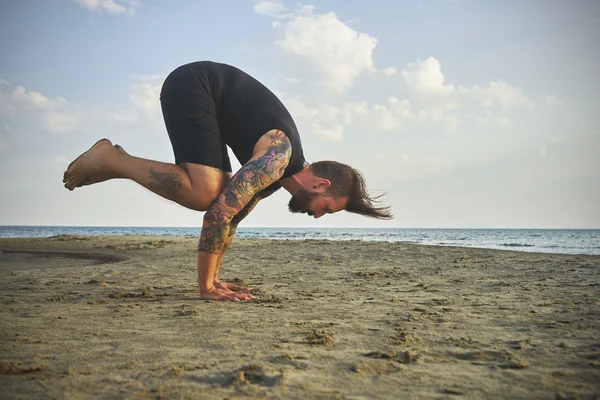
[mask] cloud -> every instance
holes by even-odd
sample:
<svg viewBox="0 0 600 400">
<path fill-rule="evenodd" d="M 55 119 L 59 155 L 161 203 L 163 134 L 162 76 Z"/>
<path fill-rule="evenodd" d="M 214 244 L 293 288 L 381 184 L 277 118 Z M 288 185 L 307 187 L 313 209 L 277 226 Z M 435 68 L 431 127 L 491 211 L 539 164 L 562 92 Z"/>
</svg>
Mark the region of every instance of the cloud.
<svg viewBox="0 0 600 400">
<path fill-rule="evenodd" d="M 409 63 L 401 73 L 406 83 L 415 90 L 420 92 L 438 94 L 448 94 L 454 91 L 454 85 L 444 85 L 444 76 L 441 71 L 441 67 L 438 60 L 432 57 L 428 57 L 426 60 L 422 61 L 420 59 L 412 63 Z"/>
<path fill-rule="evenodd" d="M 532 110 L 536 104 L 526 96 L 521 88 L 510 85 L 503 81 L 493 81 L 486 87 L 479 87 L 475 86 L 471 88 L 459 88 L 457 92 L 466 102 L 470 102 L 487 107 L 497 104 L 505 108 L 520 107 L 524 107 Z"/>
<path fill-rule="evenodd" d="M 491 124 L 503 128 L 509 127 L 512 125 L 511 120 L 505 117 L 498 117 L 488 114 L 484 116 L 475 116 L 474 118 L 476 123 L 480 125 Z"/>
<path fill-rule="evenodd" d="M 271 1 L 261 0 L 254 5 L 253 9 L 256 13 L 269 16 L 278 19 L 288 18 L 293 16 L 284 5 L 277 1 Z"/>
<path fill-rule="evenodd" d="M 61 155 L 62 156 L 57 156 L 53 158 L 53 162 L 56 164 L 62 165 L 66 165 L 69 164 L 69 160 L 65 157 Z"/>
<path fill-rule="evenodd" d="M 566 103 L 554 96 L 549 95 L 545 97 L 545 103 L 548 108 L 551 108 L 563 105 Z"/>
<path fill-rule="evenodd" d="M 47 130 L 53 133 L 61 134 L 73 131 L 78 127 L 78 119 L 68 113 L 64 112 L 61 113 L 57 112 L 52 112 L 45 114 L 43 120 L 44 126 Z"/>
<path fill-rule="evenodd" d="M 374 156 L 373 164 L 378 166 L 379 169 L 385 169 L 394 170 L 394 178 L 405 179 L 421 179 L 430 178 L 436 176 L 444 176 L 449 174 L 454 170 L 456 166 L 454 161 L 446 157 L 436 157 L 428 155 L 413 155 L 402 152 L 390 150 L 384 153 L 381 153 Z"/>
<path fill-rule="evenodd" d="M 544 146 L 540 149 L 539 153 L 542 158 L 547 158 L 548 156 L 546 149 L 546 147 Z"/>
<path fill-rule="evenodd" d="M 381 73 L 382 71 L 384 75 L 389 76 L 393 76 L 397 74 L 398 73 L 398 69 L 395 67 L 388 67 L 381 70 Z"/>
<path fill-rule="evenodd" d="M 410 113 L 410 104 L 408 100 L 400 100 L 394 97 L 390 97 L 386 105 L 363 102 L 347 103 L 340 106 L 323 105 L 315 106 L 308 105 L 305 101 L 297 97 L 289 96 L 276 91 L 276 94 L 289 110 L 297 124 L 300 131 L 307 132 L 322 141 L 339 141 L 343 139 L 344 128 L 351 126 L 353 128 L 368 132 L 385 132 L 401 129 L 405 121 L 409 120 L 415 116 Z"/>
<path fill-rule="evenodd" d="M 4 125 L 4 130 L 7 131 L 7 132 L 11 130 L 11 127 L 7 124 Z"/>
<path fill-rule="evenodd" d="M 4 145 L 4 142 L 0 139 L 0 147 L 1 149 Z"/>
<path fill-rule="evenodd" d="M 62 97 L 58 97 L 52 100 L 38 92 L 32 91 L 27 91 L 24 87 L 18 86 L 12 93 L 13 105 L 28 110 L 40 109 L 41 110 L 50 110 L 57 109 L 64 106 L 66 104 L 66 100 Z"/>
<path fill-rule="evenodd" d="M 455 133 L 457 129 L 459 123 L 459 119 L 457 117 L 453 116 L 449 116 L 444 119 L 446 130 L 449 133 Z"/>
<path fill-rule="evenodd" d="M 75 130 L 78 126 L 78 119 L 70 113 L 67 107 L 68 104 L 65 98 L 60 96 L 52 99 L 36 91 L 28 91 L 25 87 L 19 86 L 11 90 L 11 86 L 7 81 L 3 81 L 2 85 L 0 85 L 0 111 L 14 113 L 22 113 L 40 120 L 45 130 L 54 133 L 65 133 Z M 3 128 L 9 132 L 10 128 L 6 123 Z M 7 90 L 2 90 L 5 86 Z"/>
<path fill-rule="evenodd" d="M 382 132 L 396 130 L 401 128 L 405 121 L 413 117 L 410 111 L 410 104 L 408 100 L 400 100 L 394 97 L 389 97 L 387 105 L 375 104 L 369 106 L 366 102 L 354 103 L 350 103 L 345 106 L 343 112 L 344 120 L 347 125 L 352 125 L 360 129 L 372 132 Z"/>
<path fill-rule="evenodd" d="M 162 115 L 160 101 L 160 94 L 164 77 L 161 75 L 137 75 L 132 77 L 132 82 L 130 86 L 129 100 L 130 106 L 129 108 L 116 111 L 110 114 L 114 121 L 121 123 L 129 124 L 138 122 L 142 119 L 153 120 L 161 119 Z"/>
<path fill-rule="evenodd" d="M 491 81 L 487 87 L 474 86 L 470 88 L 460 87 L 445 83 L 445 78 L 442 72 L 440 63 L 435 57 L 429 57 L 424 60 L 418 60 L 407 65 L 401 74 L 407 85 L 419 94 L 429 96 L 428 101 L 444 108 L 453 108 L 472 105 L 488 107 L 499 105 L 504 108 L 519 107 L 534 108 L 534 102 L 526 96 L 521 88 L 509 84 L 503 81 Z"/>
<path fill-rule="evenodd" d="M 161 116 L 160 94 L 163 80 L 165 79 L 161 76 L 155 75 L 138 77 L 137 77 L 135 82 L 130 87 L 130 94 L 129 99 L 134 109 L 146 114 L 147 116 L 152 117 Z"/>
<path fill-rule="evenodd" d="M 372 53 L 378 42 L 377 39 L 365 33 L 359 33 L 337 18 L 336 13 L 313 14 L 314 7 L 307 5 L 295 11 L 286 8 L 280 2 L 268 1 L 260 1 L 254 5 L 255 12 L 278 19 L 278 23 L 273 25 L 276 37 L 273 44 L 277 49 L 295 58 L 294 63 L 301 62 L 317 73 L 320 84 L 338 92 L 343 92 L 353 85 L 354 80 L 363 72 L 374 72 Z"/>
<path fill-rule="evenodd" d="M 74 0 L 79 4 L 94 12 L 106 12 L 110 14 L 117 15 L 127 14 L 132 15 L 141 6 L 141 2 L 138 0 Z"/>
<path fill-rule="evenodd" d="M 276 92 L 276 94 L 289 110 L 297 124 L 300 131 L 309 133 L 321 141 L 339 141 L 343 139 L 343 127 L 338 121 L 338 117 L 340 113 L 339 107 L 325 106 L 317 108 L 310 107 L 302 99 L 287 96 L 280 92 Z"/>
</svg>

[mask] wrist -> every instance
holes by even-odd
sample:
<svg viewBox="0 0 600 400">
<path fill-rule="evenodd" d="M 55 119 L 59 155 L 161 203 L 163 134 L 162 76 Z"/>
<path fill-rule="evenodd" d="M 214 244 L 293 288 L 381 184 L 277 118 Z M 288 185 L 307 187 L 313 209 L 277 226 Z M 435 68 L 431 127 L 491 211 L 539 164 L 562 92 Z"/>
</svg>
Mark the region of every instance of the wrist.
<svg viewBox="0 0 600 400">
<path fill-rule="evenodd" d="M 201 285 L 203 284 L 199 285 L 200 289 L 200 293 L 202 294 L 210 292 L 216 289 L 213 284 L 207 285 Z"/>
</svg>

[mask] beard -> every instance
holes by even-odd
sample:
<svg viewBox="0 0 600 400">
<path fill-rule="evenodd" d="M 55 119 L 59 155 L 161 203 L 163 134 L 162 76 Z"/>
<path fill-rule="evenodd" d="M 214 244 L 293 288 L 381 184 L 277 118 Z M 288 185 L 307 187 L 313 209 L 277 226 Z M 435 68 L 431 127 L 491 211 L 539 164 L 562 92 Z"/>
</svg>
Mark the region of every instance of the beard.
<svg viewBox="0 0 600 400">
<path fill-rule="evenodd" d="M 308 213 L 312 215 L 312 211 L 307 210 L 308 204 L 320 194 L 316 193 L 313 193 L 303 189 L 300 189 L 297 193 L 293 195 L 288 204 L 289 211 L 293 213 Z"/>
</svg>

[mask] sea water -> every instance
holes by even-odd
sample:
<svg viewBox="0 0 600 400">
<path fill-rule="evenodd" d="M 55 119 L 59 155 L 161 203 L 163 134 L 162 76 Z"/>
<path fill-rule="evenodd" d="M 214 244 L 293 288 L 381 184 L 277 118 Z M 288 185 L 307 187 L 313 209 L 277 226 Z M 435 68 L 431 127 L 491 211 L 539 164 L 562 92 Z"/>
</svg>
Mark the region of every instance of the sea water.
<svg viewBox="0 0 600 400">
<path fill-rule="evenodd" d="M 318 239 L 333 240 L 351 240 L 385 242 L 400 242 L 441 246 L 454 246 L 552 253 L 600 255 L 600 230 L 542 229 L 419 229 L 397 228 L 390 229 L 350 228 L 249 228 L 241 227 L 237 229 L 237 238 L 288 240 Z M 47 237 L 64 234 L 81 235 L 145 235 L 168 236 L 199 236 L 200 227 L 100 227 L 70 226 L 0 226 L 0 238 L 21 237 Z"/>
</svg>

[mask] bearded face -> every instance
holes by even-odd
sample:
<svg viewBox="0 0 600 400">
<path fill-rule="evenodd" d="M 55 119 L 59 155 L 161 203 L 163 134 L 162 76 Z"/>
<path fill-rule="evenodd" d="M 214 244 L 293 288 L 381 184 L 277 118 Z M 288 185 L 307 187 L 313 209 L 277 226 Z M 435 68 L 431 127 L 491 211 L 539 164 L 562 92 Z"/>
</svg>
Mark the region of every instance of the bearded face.
<svg viewBox="0 0 600 400">
<path fill-rule="evenodd" d="M 309 206 L 312 200 L 313 200 L 320 195 L 317 193 L 313 193 L 303 189 L 300 189 L 297 193 L 293 195 L 288 204 L 289 211 L 293 213 L 307 213 L 312 216 L 314 212 L 308 209 Z"/>
</svg>

